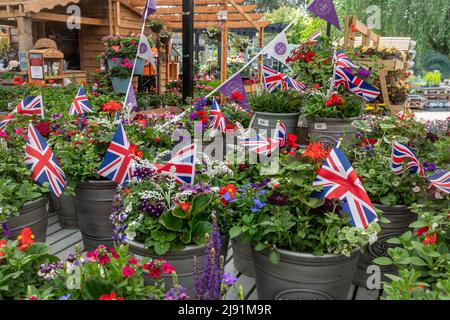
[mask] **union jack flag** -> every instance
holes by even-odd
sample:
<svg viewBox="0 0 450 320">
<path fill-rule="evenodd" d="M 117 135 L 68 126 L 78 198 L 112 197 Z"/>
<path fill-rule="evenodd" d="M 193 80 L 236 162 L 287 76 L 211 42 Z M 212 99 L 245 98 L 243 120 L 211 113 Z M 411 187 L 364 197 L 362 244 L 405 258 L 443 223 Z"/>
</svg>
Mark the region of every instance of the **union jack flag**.
<svg viewBox="0 0 450 320">
<path fill-rule="evenodd" d="M 306 43 L 314 44 L 317 43 L 317 39 L 321 36 L 321 32 L 322 31 L 318 30 L 306 40 Z"/>
<path fill-rule="evenodd" d="M 209 119 L 210 121 L 210 128 L 214 131 L 219 131 L 223 133 L 227 132 L 226 131 L 226 120 L 221 111 L 219 105 L 215 99 L 214 99 L 211 107 Z"/>
<path fill-rule="evenodd" d="M 369 84 L 363 80 L 344 70 L 340 68 L 335 68 L 335 77 L 334 82 L 337 87 L 344 84 L 347 89 L 351 92 L 359 96 L 365 100 L 370 102 L 376 99 L 380 94 L 380 90 L 377 88 Z"/>
<path fill-rule="evenodd" d="M 412 150 L 408 147 L 396 141 L 393 142 L 391 161 L 391 168 L 394 173 L 398 175 L 402 174 L 404 172 L 403 163 L 406 161 L 408 161 L 406 168 L 409 169 L 410 173 L 416 173 L 422 175 L 420 176 L 425 176 L 424 167 L 420 164 L 418 159 Z"/>
<path fill-rule="evenodd" d="M 285 77 L 284 81 L 285 81 L 288 88 L 291 88 L 297 91 L 297 92 L 301 92 L 305 90 L 306 88 L 306 86 L 302 83 L 290 77 Z"/>
<path fill-rule="evenodd" d="M 269 156 L 279 147 L 279 143 L 278 139 L 274 139 L 268 138 L 261 134 L 251 137 L 245 138 L 240 138 L 239 143 L 244 147 L 249 149 L 247 150 L 254 152 L 259 155 Z"/>
<path fill-rule="evenodd" d="M 0 130 L 2 130 L 6 127 L 8 123 L 12 122 L 15 118 L 13 114 L 14 113 L 12 113 L 8 114 L 1 122 L 0 120 Z"/>
<path fill-rule="evenodd" d="M 450 171 L 444 172 L 446 171 L 441 171 L 427 177 L 431 184 L 437 188 L 447 193 L 450 193 Z"/>
<path fill-rule="evenodd" d="M 319 193 L 312 195 L 318 198 L 335 199 L 341 200 L 341 204 L 343 211 L 347 213 L 350 217 L 352 226 L 365 229 L 370 223 L 377 220 L 377 215 L 372 203 L 365 190 L 361 181 L 357 175 L 349 161 L 343 153 L 338 148 L 333 148 L 324 164 L 320 170 L 313 184 L 315 186 L 323 186 L 323 190 Z"/>
<path fill-rule="evenodd" d="M 157 172 L 162 174 L 166 174 L 170 176 L 174 176 L 177 182 L 181 184 L 194 184 L 195 173 L 196 147 L 196 142 L 195 142 L 185 147 L 184 147 L 179 151 L 164 165 L 156 164 Z"/>
<path fill-rule="evenodd" d="M 78 92 L 71 105 L 69 110 L 69 114 L 72 115 L 79 115 L 91 112 L 93 112 L 92 108 L 88 100 L 84 89 L 82 85 L 78 91 Z"/>
<path fill-rule="evenodd" d="M 58 197 L 63 193 L 66 185 L 66 179 L 63 171 L 57 159 L 43 137 L 41 135 L 30 123 L 28 129 L 28 139 L 25 150 L 25 162 L 32 172 L 32 179 L 42 185 L 48 181 L 48 189 Z"/>
<path fill-rule="evenodd" d="M 131 180 L 134 175 L 134 171 L 136 162 L 136 158 L 132 147 L 128 140 L 126 133 L 121 122 L 120 122 L 117 130 L 109 146 L 102 163 L 98 171 L 98 174 L 121 185 L 126 183 Z"/>
<path fill-rule="evenodd" d="M 337 50 L 336 52 L 335 50 L 334 56 L 335 66 L 338 68 L 344 68 L 342 69 L 349 68 L 357 68 L 358 66 L 353 63 L 350 59 L 343 51 L 339 50 Z"/>
<path fill-rule="evenodd" d="M 288 88 L 287 84 L 285 80 L 286 76 L 285 75 L 270 68 L 264 65 L 263 65 L 262 69 L 263 71 L 263 75 L 264 83 L 266 90 L 270 93 L 274 92 L 278 90 L 285 90 Z"/>
<path fill-rule="evenodd" d="M 275 136 L 274 140 L 278 140 L 279 141 L 279 145 L 280 147 L 284 147 L 286 145 L 287 141 L 287 133 L 285 125 L 280 121 L 278 121 L 277 124 L 276 129 Z"/>
</svg>

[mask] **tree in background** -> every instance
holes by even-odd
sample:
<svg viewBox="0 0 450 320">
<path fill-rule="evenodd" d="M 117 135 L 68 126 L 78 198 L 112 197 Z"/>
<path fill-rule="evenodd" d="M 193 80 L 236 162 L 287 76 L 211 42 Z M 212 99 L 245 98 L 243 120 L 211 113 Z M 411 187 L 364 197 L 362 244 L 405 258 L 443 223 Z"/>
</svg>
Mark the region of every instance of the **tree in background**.
<svg viewBox="0 0 450 320">
<path fill-rule="evenodd" d="M 382 36 L 410 37 L 417 42 L 416 49 L 417 53 L 415 69 L 421 73 L 428 70 L 439 69 L 445 77 L 450 77 L 450 1 L 446 0 L 431 0 L 427 1 L 421 0 L 334 0 L 341 21 L 347 15 L 356 15 L 361 21 L 367 21 L 368 16 L 367 9 L 369 6 L 376 5 L 381 9 L 381 30 L 374 30 Z"/>
<path fill-rule="evenodd" d="M 261 12 L 268 12 L 274 10 L 275 10 L 281 7 L 289 7 L 294 8 L 299 6 L 300 5 L 304 5 L 309 0 L 247 0 L 246 3 L 249 4 L 258 4 L 258 8 L 254 11 Z"/>
</svg>

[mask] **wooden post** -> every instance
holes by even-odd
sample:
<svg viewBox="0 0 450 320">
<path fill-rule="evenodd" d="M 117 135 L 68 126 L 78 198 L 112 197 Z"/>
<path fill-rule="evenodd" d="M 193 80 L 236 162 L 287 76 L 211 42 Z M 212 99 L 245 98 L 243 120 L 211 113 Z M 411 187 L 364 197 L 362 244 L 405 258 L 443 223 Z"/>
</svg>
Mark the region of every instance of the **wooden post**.
<svg viewBox="0 0 450 320">
<path fill-rule="evenodd" d="M 380 70 L 379 73 L 379 77 L 382 95 L 384 104 L 386 104 L 387 107 L 390 107 L 389 93 L 388 93 L 386 77 L 388 76 L 387 71 L 383 70 Z"/>
<path fill-rule="evenodd" d="M 120 27 L 119 29 L 120 23 L 120 18 L 121 14 L 120 11 L 121 7 L 121 3 L 118 1 L 115 2 L 114 12 L 115 16 L 114 17 L 114 33 L 116 34 L 120 34 Z"/>
<path fill-rule="evenodd" d="M 114 18 L 113 7 L 112 0 L 108 0 L 108 13 L 109 27 L 109 31 L 110 35 L 113 35 L 114 33 Z"/>
<path fill-rule="evenodd" d="M 258 38 L 259 43 L 258 43 L 260 50 L 262 50 L 264 46 L 264 27 L 260 27 L 259 32 L 259 40 Z M 258 70 L 258 82 L 261 82 L 262 80 L 262 69 L 263 59 L 263 55 L 260 55 L 259 57 Z"/>
<path fill-rule="evenodd" d="M 19 51 L 22 52 L 26 52 L 32 49 L 33 47 L 32 26 L 32 22 L 31 18 L 27 17 L 18 17 L 17 20 L 19 44 Z"/>
<path fill-rule="evenodd" d="M 221 43 L 221 83 L 225 82 L 227 79 L 227 68 L 228 46 L 228 22 L 229 21 L 225 20 L 222 22 Z M 228 0 L 224 0 L 223 2 L 224 6 L 223 10 L 227 12 L 228 12 Z M 222 95 L 221 97 L 221 101 L 223 104 L 224 100 L 224 98 Z"/>
</svg>

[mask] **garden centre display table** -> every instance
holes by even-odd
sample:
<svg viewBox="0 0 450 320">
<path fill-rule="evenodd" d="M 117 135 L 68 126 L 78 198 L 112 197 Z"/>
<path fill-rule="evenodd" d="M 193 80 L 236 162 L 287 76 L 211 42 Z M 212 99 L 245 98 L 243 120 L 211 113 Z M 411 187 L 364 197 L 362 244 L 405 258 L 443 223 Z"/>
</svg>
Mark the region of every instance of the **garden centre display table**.
<svg viewBox="0 0 450 320">
<path fill-rule="evenodd" d="M 49 213 L 47 236 L 46 243 L 51 246 L 51 252 L 61 259 L 65 259 L 69 253 L 74 252 L 75 245 L 79 245 L 84 256 L 86 252 L 83 246 L 82 235 L 78 229 L 64 229 L 59 225 L 58 217 L 55 212 Z M 233 262 L 233 253 L 230 244 L 225 267 L 225 273 L 229 273 L 238 278 L 237 285 L 243 287 L 244 291 L 244 296 L 246 300 L 258 300 L 255 282 L 254 278 L 251 278 L 241 274 L 235 270 Z M 381 290 L 370 290 L 352 285 L 347 297 L 347 300 L 377 300 L 381 294 Z M 232 295 L 230 291 L 229 295 L 230 299 Z"/>
</svg>

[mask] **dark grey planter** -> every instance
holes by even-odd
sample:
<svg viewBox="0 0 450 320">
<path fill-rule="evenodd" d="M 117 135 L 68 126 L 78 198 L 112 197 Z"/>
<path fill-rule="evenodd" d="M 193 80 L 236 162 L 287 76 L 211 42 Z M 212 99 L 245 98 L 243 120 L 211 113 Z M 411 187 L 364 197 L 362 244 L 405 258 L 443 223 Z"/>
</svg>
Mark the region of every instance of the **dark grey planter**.
<svg viewBox="0 0 450 320">
<path fill-rule="evenodd" d="M 20 215 L 8 218 L 6 222 L 7 226 L 10 228 L 11 232 L 10 236 L 8 238 L 12 240 L 16 239 L 18 235 L 19 235 L 23 228 L 28 227 L 30 228 L 35 236 L 35 242 L 45 242 L 46 238 L 48 221 L 48 208 L 47 210 L 48 199 L 47 197 L 43 197 L 38 199 L 24 204 L 22 211 L 21 210 Z"/>
<path fill-rule="evenodd" d="M 259 133 L 266 133 L 268 137 L 273 136 L 278 120 L 284 123 L 286 127 L 287 134 L 296 134 L 298 123 L 299 118 L 301 113 L 285 113 L 287 114 L 277 113 L 255 112 L 255 118 L 253 119 L 252 128 L 256 130 Z"/>
<path fill-rule="evenodd" d="M 253 248 L 250 243 L 246 244 L 242 243 L 239 238 L 236 238 L 231 240 L 232 247 L 233 251 L 233 261 L 235 269 L 239 272 L 245 275 L 250 277 L 254 277 L 254 267 L 253 252 Z"/>
<path fill-rule="evenodd" d="M 379 223 L 381 228 L 377 241 L 371 245 L 367 245 L 360 257 L 359 260 L 353 283 L 361 287 L 367 287 L 367 281 L 372 273 L 368 274 L 367 270 L 370 265 L 376 265 L 371 261 L 378 257 L 389 257 L 387 252 L 390 247 L 394 247 L 394 245 L 388 244 L 386 241 L 392 238 L 398 237 L 410 229 L 409 225 L 417 220 L 418 216 L 412 212 L 405 206 L 386 206 L 375 204 L 377 208 L 383 211 L 383 216 L 392 223 L 387 224 Z M 397 269 L 393 266 L 379 266 L 381 271 L 381 281 L 391 281 L 384 274 L 397 274 Z"/>
<path fill-rule="evenodd" d="M 275 265 L 269 259 L 269 251 L 264 251 L 260 252 L 254 251 L 255 273 L 256 286 L 259 300 L 345 300 L 350 289 L 360 253 L 359 249 L 355 249 L 349 257 L 341 255 L 333 255 L 315 256 L 311 254 L 297 253 L 280 249 L 280 262 Z"/>
<path fill-rule="evenodd" d="M 63 195 L 59 198 L 53 195 L 51 197 L 55 207 L 54 209 L 57 215 L 59 220 L 59 224 L 65 229 L 79 229 L 78 216 L 75 210 L 74 200 L 74 196 L 68 195 Z"/>
<path fill-rule="evenodd" d="M 79 226 L 81 231 L 85 250 L 91 251 L 101 244 L 109 247 L 113 247 L 112 232 L 113 225 L 110 217 L 112 213 L 112 200 L 116 190 L 116 183 L 109 181 L 89 181 L 78 184 L 75 191 L 76 195 L 74 199 L 75 210 L 78 217 Z"/>
<path fill-rule="evenodd" d="M 318 140 L 323 142 L 327 146 L 333 145 L 333 146 L 337 144 L 340 138 L 342 138 L 344 142 L 352 142 L 356 137 L 357 128 L 352 125 L 353 121 L 361 119 L 359 116 L 355 118 L 343 119 L 307 119 L 309 132 L 310 140 L 314 141 Z"/>
</svg>

